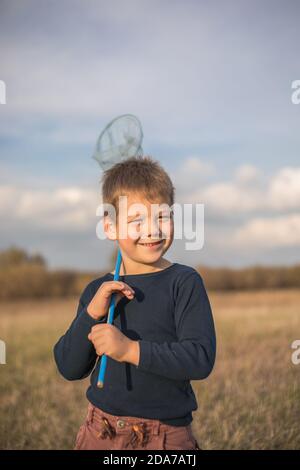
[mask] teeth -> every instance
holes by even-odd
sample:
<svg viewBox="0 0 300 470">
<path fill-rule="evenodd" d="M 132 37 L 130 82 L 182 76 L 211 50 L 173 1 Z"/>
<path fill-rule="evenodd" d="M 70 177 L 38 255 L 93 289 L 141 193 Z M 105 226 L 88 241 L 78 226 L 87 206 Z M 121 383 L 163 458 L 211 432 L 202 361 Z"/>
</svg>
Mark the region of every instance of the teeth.
<svg viewBox="0 0 300 470">
<path fill-rule="evenodd" d="M 142 245 L 147 246 L 151 246 L 159 244 L 163 241 L 161 240 L 156 242 L 150 243 L 142 243 Z"/>
</svg>

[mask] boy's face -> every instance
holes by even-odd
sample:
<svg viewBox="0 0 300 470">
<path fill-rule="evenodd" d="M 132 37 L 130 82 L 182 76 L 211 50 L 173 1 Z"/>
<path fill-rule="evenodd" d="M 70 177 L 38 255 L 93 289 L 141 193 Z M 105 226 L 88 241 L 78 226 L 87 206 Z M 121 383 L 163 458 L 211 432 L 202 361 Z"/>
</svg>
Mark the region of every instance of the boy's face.
<svg viewBox="0 0 300 470">
<path fill-rule="evenodd" d="M 128 193 L 119 200 L 119 208 L 116 225 L 103 224 L 107 237 L 113 240 L 117 240 L 122 252 L 122 256 L 138 263 L 151 264 L 156 262 L 161 258 L 171 245 L 174 237 L 174 228 L 173 213 L 171 208 L 168 204 L 158 200 L 152 203 L 148 200 L 138 193 Z"/>
</svg>

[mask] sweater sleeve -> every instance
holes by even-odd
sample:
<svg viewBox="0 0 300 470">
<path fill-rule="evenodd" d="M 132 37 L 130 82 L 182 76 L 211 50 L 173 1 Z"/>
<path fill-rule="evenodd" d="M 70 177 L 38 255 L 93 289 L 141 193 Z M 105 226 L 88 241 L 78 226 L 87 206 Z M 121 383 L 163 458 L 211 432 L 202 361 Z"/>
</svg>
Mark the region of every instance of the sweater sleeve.
<svg viewBox="0 0 300 470">
<path fill-rule="evenodd" d="M 216 353 L 216 339 L 214 323 L 210 304 L 202 278 L 198 272 L 194 271 L 179 285 L 175 306 L 174 317 L 178 341 L 160 343 L 139 339 L 140 351 L 140 360 L 136 368 L 176 380 L 198 380 L 206 378 L 211 372 L 214 365 Z"/>
<path fill-rule="evenodd" d="M 66 333 L 58 340 L 54 347 L 54 357 L 59 371 L 66 380 L 78 380 L 87 377 L 93 369 L 97 359 L 97 355 L 93 345 L 87 337 L 92 327 L 99 323 L 103 323 L 107 321 L 107 315 L 100 320 L 96 320 L 91 317 L 87 311 L 87 307 L 94 295 L 90 284 L 84 290 L 80 298 L 77 310 L 77 314 Z"/>
</svg>

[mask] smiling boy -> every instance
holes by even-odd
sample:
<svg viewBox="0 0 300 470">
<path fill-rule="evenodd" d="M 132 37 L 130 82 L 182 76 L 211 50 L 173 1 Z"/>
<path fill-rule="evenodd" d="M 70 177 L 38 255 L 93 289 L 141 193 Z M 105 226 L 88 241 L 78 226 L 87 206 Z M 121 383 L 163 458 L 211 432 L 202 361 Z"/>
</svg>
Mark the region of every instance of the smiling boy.
<svg viewBox="0 0 300 470">
<path fill-rule="evenodd" d="M 88 284 L 80 298 L 76 316 L 69 328 L 54 347 L 54 353 L 59 372 L 68 380 L 83 379 L 91 374 L 91 383 L 86 393 L 89 401 L 87 416 L 77 435 L 75 449 L 179 449 L 199 449 L 191 428 L 192 414 L 198 407 L 190 381 L 205 379 L 213 369 L 216 351 L 216 338 L 211 308 L 202 278 L 194 268 L 182 264 L 169 262 L 164 256 L 172 243 L 174 235 L 174 223 L 172 209 L 174 202 L 174 187 L 168 175 L 158 163 L 149 157 L 133 157 L 118 164 L 105 172 L 102 187 L 103 202 L 115 209 L 115 218 L 106 211 L 103 227 L 108 238 L 118 243 L 122 256 L 120 281 L 113 281 L 113 273 L 108 273 Z M 104 354 L 108 355 L 104 387 L 99 390 L 97 383 L 100 362 L 96 359 Z M 113 325 L 106 323 L 112 293 L 116 293 L 116 305 Z M 120 198 L 125 198 L 127 203 L 126 208 L 120 203 Z"/>
</svg>

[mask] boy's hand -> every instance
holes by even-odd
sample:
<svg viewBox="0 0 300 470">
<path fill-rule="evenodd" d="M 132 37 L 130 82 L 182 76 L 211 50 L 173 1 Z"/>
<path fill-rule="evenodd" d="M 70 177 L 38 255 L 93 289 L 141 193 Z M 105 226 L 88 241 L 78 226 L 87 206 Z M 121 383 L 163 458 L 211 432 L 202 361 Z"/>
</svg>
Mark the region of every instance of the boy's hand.
<svg viewBox="0 0 300 470">
<path fill-rule="evenodd" d="M 109 307 L 112 293 L 117 292 L 119 293 L 116 295 L 115 306 L 123 296 L 127 297 L 131 301 L 134 297 L 134 290 L 130 286 L 123 282 L 117 281 L 107 281 L 102 283 L 95 295 L 89 304 L 87 308 L 87 312 L 96 320 L 98 320 L 107 314 Z"/>
<path fill-rule="evenodd" d="M 132 340 L 123 334 L 118 328 L 111 324 L 105 323 L 103 324 L 98 324 L 92 327 L 91 331 L 88 336 L 88 338 L 93 344 L 98 356 L 100 356 L 104 354 L 120 362 L 127 362 L 138 365 L 139 361 L 139 342 Z"/>
</svg>

